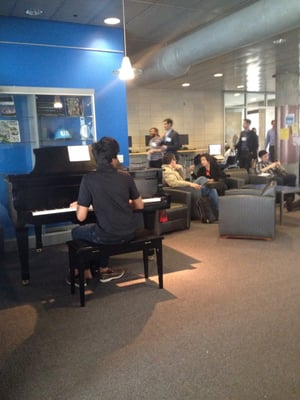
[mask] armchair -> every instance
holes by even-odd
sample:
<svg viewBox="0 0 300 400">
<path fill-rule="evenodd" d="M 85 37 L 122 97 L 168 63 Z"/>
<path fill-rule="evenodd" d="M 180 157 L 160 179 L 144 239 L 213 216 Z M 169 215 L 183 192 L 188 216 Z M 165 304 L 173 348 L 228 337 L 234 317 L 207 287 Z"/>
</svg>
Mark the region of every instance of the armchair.
<svg viewBox="0 0 300 400">
<path fill-rule="evenodd" d="M 165 210 L 166 216 L 167 217 L 165 222 L 161 221 L 160 212 L 158 211 L 155 219 L 154 226 L 154 234 L 159 235 L 169 232 L 190 228 L 191 214 L 191 193 L 187 192 L 177 189 L 166 187 L 164 187 L 163 190 L 165 194 L 170 195 L 171 199 L 170 208 Z"/>
<path fill-rule="evenodd" d="M 260 239 L 273 239 L 275 236 L 275 229 L 276 221 L 275 210 L 276 188 L 276 182 L 271 181 L 262 189 L 238 189 L 228 190 L 224 196 L 219 198 L 219 232 L 220 236 L 229 237 L 234 237 Z"/>
<path fill-rule="evenodd" d="M 252 173 L 243 168 L 229 168 L 224 170 L 224 171 L 226 175 L 226 181 L 225 179 L 226 184 L 229 189 L 240 188 L 248 184 L 264 184 L 270 181 L 271 177 L 269 176 L 263 176 Z"/>
</svg>

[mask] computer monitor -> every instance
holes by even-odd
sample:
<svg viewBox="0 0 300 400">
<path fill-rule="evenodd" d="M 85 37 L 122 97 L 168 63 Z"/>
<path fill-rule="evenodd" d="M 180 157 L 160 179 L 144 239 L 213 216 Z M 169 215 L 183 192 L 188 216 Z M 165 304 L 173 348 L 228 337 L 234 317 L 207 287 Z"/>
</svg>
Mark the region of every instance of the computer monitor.
<svg viewBox="0 0 300 400">
<path fill-rule="evenodd" d="M 222 153 L 222 145 L 220 144 L 209 144 L 208 147 L 208 151 L 209 155 L 213 155 L 211 156 L 217 155 L 221 155 Z"/>
<path fill-rule="evenodd" d="M 181 145 L 188 145 L 189 143 L 189 135 L 187 134 L 180 134 L 179 136 L 179 140 Z"/>
<path fill-rule="evenodd" d="M 128 136 L 128 147 L 131 148 L 132 146 L 132 136 Z"/>
<path fill-rule="evenodd" d="M 162 170 L 157 168 L 145 168 L 147 169 L 129 170 L 129 171 L 135 182 L 137 188 L 142 198 L 146 198 L 153 197 L 160 193 L 162 186 Z"/>
<path fill-rule="evenodd" d="M 149 144 L 151 137 L 150 135 L 145 135 L 145 145 L 146 147 L 150 145 Z"/>
</svg>

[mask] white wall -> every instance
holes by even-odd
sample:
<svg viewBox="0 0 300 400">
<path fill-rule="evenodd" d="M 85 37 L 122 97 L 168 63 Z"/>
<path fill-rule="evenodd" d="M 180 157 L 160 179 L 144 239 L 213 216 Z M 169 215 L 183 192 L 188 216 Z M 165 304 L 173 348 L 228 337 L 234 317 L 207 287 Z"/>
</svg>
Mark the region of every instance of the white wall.
<svg viewBox="0 0 300 400">
<path fill-rule="evenodd" d="M 128 135 L 132 135 L 133 150 L 141 151 L 145 149 L 144 136 L 147 135 L 150 127 L 157 127 L 163 134 L 163 126 L 162 121 L 166 118 L 172 118 L 174 122 L 174 129 L 183 134 L 189 134 L 189 148 L 205 149 L 211 144 L 224 143 L 224 117 L 223 92 L 206 92 L 192 91 L 189 87 L 176 90 L 136 89 L 129 89 L 127 93 L 128 119 Z"/>
</svg>

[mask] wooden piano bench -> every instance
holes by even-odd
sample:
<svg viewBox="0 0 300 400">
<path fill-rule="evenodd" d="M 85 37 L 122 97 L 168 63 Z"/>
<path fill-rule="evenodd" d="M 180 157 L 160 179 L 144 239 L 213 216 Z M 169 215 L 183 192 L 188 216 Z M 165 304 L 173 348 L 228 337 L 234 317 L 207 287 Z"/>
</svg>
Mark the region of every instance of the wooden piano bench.
<svg viewBox="0 0 300 400">
<path fill-rule="evenodd" d="M 71 294 L 75 294 L 75 269 L 79 270 L 79 282 L 80 304 L 83 308 L 85 304 L 84 277 L 84 270 L 90 267 L 91 263 L 97 261 L 100 254 L 110 256 L 134 252 L 141 251 L 143 252 L 144 275 L 146 280 L 148 277 L 148 254 L 150 249 L 155 249 L 156 257 L 157 271 L 159 283 L 159 288 L 163 289 L 163 264 L 162 241 L 164 237 L 159 235 L 149 234 L 149 232 L 144 232 L 140 234 L 133 240 L 129 242 L 118 244 L 96 244 L 81 240 L 72 240 L 67 242 L 68 247 L 71 288 Z"/>
</svg>

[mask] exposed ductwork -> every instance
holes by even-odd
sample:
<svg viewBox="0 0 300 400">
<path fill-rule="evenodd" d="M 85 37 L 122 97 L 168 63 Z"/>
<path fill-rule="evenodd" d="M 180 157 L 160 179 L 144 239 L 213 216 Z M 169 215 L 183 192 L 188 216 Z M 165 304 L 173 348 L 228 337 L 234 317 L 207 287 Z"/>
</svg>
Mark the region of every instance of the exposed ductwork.
<svg viewBox="0 0 300 400">
<path fill-rule="evenodd" d="M 158 51 L 152 60 L 151 60 L 143 66 L 143 73 L 140 79 L 145 83 L 149 83 L 173 78 L 181 76 L 188 72 L 191 66 L 212 58 L 265 39 L 280 33 L 294 29 L 300 26 L 300 0 L 289 0 L 285 2 L 281 0 L 261 0 L 245 8 L 179 40 Z"/>
</svg>

